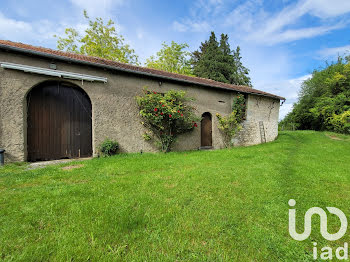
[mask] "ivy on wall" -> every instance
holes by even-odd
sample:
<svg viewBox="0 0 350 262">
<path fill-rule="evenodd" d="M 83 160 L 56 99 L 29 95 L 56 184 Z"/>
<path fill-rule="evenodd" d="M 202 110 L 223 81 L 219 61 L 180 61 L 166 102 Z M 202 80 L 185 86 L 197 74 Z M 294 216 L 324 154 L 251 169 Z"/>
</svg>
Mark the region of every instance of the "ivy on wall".
<svg viewBox="0 0 350 262">
<path fill-rule="evenodd" d="M 235 144 L 233 144 L 233 139 L 236 133 L 240 131 L 242 127 L 242 123 L 245 118 L 246 112 L 246 99 L 244 95 L 240 94 L 236 95 L 233 100 L 232 111 L 229 115 L 225 116 L 223 116 L 218 113 L 216 115 L 219 121 L 218 126 L 219 130 L 222 132 L 224 140 L 225 147 L 231 147 Z"/>
</svg>

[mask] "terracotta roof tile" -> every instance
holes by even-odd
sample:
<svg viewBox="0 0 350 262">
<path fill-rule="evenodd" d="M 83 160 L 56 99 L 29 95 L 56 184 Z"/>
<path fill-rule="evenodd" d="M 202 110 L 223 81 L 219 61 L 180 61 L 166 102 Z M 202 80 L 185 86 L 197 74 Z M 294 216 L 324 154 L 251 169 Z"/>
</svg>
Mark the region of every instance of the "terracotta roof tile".
<svg viewBox="0 0 350 262">
<path fill-rule="evenodd" d="M 77 63 L 82 62 L 88 63 L 92 65 L 99 66 L 106 66 L 115 68 L 117 70 L 126 70 L 138 74 L 146 74 L 151 75 L 155 77 L 168 78 L 179 81 L 218 88 L 231 89 L 240 92 L 266 96 L 282 100 L 285 100 L 285 98 L 272 94 L 245 86 L 235 85 L 223 83 L 208 79 L 196 77 L 192 77 L 149 68 L 132 65 L 95 57 L 66 52 L 40 47 L 25 44 L 21 43 L 4 40 L 0 40 L 0 49 L 15 49 L 22 52 L 26 53 L 35 52 L 35 54 L 43 56 L 52 55 L 58 59 L 63 58 L 70 59 Z"/>
</svg>

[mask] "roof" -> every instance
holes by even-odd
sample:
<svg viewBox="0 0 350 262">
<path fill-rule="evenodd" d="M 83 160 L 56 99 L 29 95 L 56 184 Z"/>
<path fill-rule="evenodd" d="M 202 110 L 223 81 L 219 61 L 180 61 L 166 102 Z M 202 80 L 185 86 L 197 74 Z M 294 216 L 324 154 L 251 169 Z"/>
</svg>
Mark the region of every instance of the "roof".
<svg viewBox="0 0 350 262">
<path fill-rule="evenodd" d="M 0 49 L 10 50 L 43 57 L 47 57 L 53 59 L 62 60 L 66 61 L 111 69 L 143 75 L 186 83 L 194 84 L 202 86 L 236 91 L 239 92 L 264 96 L 282 100 L 286 98 L 245 86 L 228 84 L 208 79 L 197 77 L 193 77 L 144 67 L 127 64 L 114 61 L 91 56 L 83 55 L 40 47 L 25 44 L 6 40 L 0 40 Z"/>
</svg>

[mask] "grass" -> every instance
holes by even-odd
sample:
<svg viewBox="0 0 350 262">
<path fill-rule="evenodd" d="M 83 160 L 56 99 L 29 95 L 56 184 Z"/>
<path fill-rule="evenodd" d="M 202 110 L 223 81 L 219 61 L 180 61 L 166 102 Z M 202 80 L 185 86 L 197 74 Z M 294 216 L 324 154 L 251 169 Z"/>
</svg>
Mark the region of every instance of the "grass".
<svg viewBox="0 0 350 262">
<path fill-rule="evenodd" d="M 307 131 L 293 132 L 281 132 L 279 138 L 274 142 L 257 146 L 237 148 L 229 150 L 180 152 L 165 154 L 129 154 L 32 170 L 28 170 L 26 165 L 8 165 L 0 170 L 0 259 L 7 261 L 312 261 L 312 242 L 316 241 L 320 248 L 326 245 L 334 248 L 350 241 L 349 231 L 342 239 L 334 242 L 326 242 L 319 233 L 319 220 L 314 218 L 312 234 L 309 239 L 301 242 L 293 240 L 288 234 L 288 199 L 296 199 L 297 230 L 303 232 L 303 218 L 307 209 L 314 206 L 324 207 L 333 206 L 340 208 L 346 215 L 350 216 L 350 136 L 339 136 L 340 140 L 329 138 L 335 134 Z M 340 224 L 336 217 L 329 215 L 328 232 L 337 232 Z M 76 168 L 62 169 L 62 166 L 81 165 Z"/>
</svg>

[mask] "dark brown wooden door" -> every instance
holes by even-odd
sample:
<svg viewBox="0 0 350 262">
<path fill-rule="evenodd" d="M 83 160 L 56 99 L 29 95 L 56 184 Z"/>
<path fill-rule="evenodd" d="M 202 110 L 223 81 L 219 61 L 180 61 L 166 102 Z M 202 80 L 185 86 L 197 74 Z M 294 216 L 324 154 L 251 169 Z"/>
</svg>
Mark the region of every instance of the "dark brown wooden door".
<svg viewBox="0 0 350 262">
<path fill-rule="evenodd" d="M 86 93 L 80 89 L 65 83 L 49 82 L 34 88 L 27 96 L 28 112 L 28 119 L 27 123 L 28 127 L 27 137 L 28 145 L 28 161 L 50 160 L 68 158 L 72 158 L 87 157 L 92 155 L 92 132 L 91 109 L 91 103 Z"/>
<path fill-rule="evenodd" d="M 205 113 L 202 115 L 201 126 L 201 146 L 204 147 L 208 146 L 212 146 L 212 121 L 211 114 L 209 113 Z"/>
</svg>

